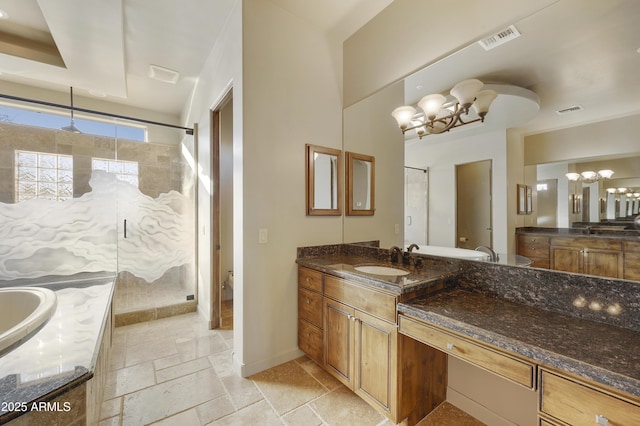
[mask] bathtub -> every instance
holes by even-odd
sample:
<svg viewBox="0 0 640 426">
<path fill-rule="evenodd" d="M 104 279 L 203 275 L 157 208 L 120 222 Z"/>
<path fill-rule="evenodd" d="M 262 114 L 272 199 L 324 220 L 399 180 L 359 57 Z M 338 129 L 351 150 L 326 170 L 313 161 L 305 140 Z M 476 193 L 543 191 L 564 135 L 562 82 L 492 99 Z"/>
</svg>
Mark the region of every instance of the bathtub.
<svg viewBox="0 0 640 426">
<path fill-rule="evenodd" d="M 440 246 L 421 245 L 418 249 L 414 249 L 413 252 L 427 255 L 436 256 L 448 257 L 471 260 L 476 260 L 489 261 L 489 255 L 483 252 L 473 250 Z"/>
<path fill-rule="evenodd" d="M 417 253 L 434 256 L 438 256 L 456 258 L 469 260 L 490 261 L 490 257 L 487 253 L 473 250 L 438 246 L 423 245 L 418 249 L 414 249 L 412 253 Z M 497 263 L 513 266 L 530 266 L 532 262 L 530 259 L 520 255 L 499 253 Z"/>
</svg>

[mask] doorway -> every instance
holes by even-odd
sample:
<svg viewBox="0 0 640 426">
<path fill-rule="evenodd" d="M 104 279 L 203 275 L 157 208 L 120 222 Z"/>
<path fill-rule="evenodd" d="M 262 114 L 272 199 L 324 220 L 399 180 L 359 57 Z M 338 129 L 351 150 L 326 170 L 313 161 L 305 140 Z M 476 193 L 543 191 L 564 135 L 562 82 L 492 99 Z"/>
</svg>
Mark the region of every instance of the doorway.
<svg viewBox="0 0 640 426">
<path fill-rule="evenodd" d="M 492 247 L 492 160 L 485 160 L 456 166 L 456 247 L 474 250 L 478 246 Z"/>
<path fill-rule="evenodd" d="M 212 113 L 211 157 L 212 173 L 212 199 L 211 216 L 212 242 L 211 279 L 211 328 L 233 329 L 233 324 L 234 278 L 233 257 L 233 108 L 232 91 L 230 90 Z"/>
<path fill-rule="evenodd" d="M 409 167 L 405 166 L 405 190 L 404 199 L 405 211 L 404 238 L 406 243 L 415 243 L 419 245 L 428 245 L 428 170 L 424 169 Z"/>
<path fill-rule="evenodd" d="M 558 179 L 546 179 L 537 181 L 536 189 L 537 197 L 537 226 L 546 227 L 557 227 L 558 193 Z"/>
</svg>

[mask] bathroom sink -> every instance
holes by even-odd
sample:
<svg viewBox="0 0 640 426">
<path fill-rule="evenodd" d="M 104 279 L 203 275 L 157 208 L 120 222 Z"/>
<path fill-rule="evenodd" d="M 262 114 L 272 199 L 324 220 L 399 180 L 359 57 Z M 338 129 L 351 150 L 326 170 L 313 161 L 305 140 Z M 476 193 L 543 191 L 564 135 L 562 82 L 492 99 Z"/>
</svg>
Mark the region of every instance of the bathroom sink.
<svg viewBox="0 0 640 426">
<path fill-rule="evenodd" d="M 0 352 L 28 337 L 49 319 L 55 311 L 57 304 L 56 294 L 49 289 L 38 287 L 9 287 L 0 289 Z"/>
<path fill-rule="evenodd" d="M 409 272 L 404 270 L 391 267 L 382 266 L 374 265 L 368 265 L 364 266 L 358 266 L 354 268 L 356 270 L 360 272 L 371 274 L 389 276 L 401 276 L 410 274 Z"/>
</svg>

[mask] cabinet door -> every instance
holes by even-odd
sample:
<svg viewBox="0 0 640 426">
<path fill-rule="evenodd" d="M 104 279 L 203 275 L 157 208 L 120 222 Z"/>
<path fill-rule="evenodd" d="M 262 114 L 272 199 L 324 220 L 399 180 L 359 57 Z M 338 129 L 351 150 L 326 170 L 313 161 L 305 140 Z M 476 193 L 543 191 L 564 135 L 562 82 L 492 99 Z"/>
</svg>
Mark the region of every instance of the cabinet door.
<svg viewBox="0 0 640 426">
<path fill-rule="evenodd" d="M 352 319 L 355 313 L 353 308 L 324 297 L 324 319 L 325 323 L 324 328 L 325 369 L 350 388 L 353 389 L 354 375 L 353 354 L 355 339 L 354 335 L 355 323 Z"/>
<path fill-rule="evenodd" d="M 623 256 L 621 252 L 613 251 L 585 250 L 584 267 L 584 273 L 592 275 L 617 278 L 621 278 L 623 275 Z"/>
<path fill-rule="evenodd" d="M 578 273 L 582 273 L 582 266 L 583 258 L 581 249 L 566 247 L 551 247 L 550 252 L 550 257 L 551 269 L 561 271 Z"/>
<path fill-rule="evenodd" d="M 397 330 L 395 324 L 391 324 L 356 310 L 355 323 L 356 348 L 355 353 L 356 357 L 355 362 L 356 375 L 354 391 L 360 396 L 371 404 L 381 406 L 385 411 L 393 413 L 395 409 L 396 391 L 395 387 L 397 371 Z"/>
</svg>

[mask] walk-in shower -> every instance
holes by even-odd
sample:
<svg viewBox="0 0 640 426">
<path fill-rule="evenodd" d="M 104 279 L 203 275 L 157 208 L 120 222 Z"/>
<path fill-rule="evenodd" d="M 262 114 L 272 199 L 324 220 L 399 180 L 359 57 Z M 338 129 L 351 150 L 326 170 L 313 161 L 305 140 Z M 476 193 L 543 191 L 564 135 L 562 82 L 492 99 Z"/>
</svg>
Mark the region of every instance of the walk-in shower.
<svg viewBox="0 0 640 426">
<path fill-rule="evenodd" d="M 196 310 L 195 262 L 196 233 L 194 160 L 190 153 L 195 152 L 195 138 L 192 132 L 148 124 L 141 125 L 151 141 L 135 141 L 112 136 L 97 136 L 87 132 L 79 134 L 58 130 L 12 123 L 9 116 L 0 122 L 0 285 L 26 279 L 33 280 L 55 276 L 70 276 L 90 272 L 104 271 L 118 275 L 113 307 L 117 323 L 122 324 Z M 115 136 L 121 118 L 96 118 L 113 124 Z"/>
</svg>

